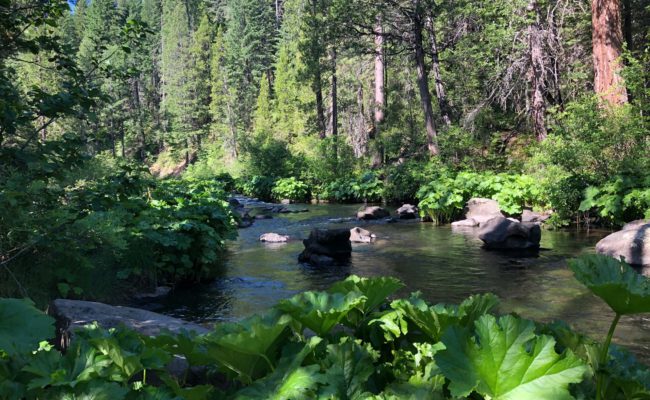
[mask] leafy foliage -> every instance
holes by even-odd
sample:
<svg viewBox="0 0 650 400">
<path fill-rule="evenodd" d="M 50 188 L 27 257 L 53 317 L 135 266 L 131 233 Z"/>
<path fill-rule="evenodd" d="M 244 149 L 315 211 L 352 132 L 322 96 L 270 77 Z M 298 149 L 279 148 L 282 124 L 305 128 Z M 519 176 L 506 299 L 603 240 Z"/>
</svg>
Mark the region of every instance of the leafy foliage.
<svg viewBox="0 0 650 400">
<path fill-rule="evenodd" d="M 650 373 L 625 352 L 615 349 L 609 364 L 602 368 L 594 363 L 593 352 L 598 344 L 574 332 L 565 324 L 540 325 L 513 315 L 497 317 L 490 313 L 496 304 L 496 298 L 489 294 L 471 297 L 459 305 L 430 305 L 416 295 L 392 301 L 385 298 L 399 288 L 400 282 L 390 278 L 361 278 L 353 276 L 324 292 L 307 292 L 280 303 L 265 315 L 249 317 L 241 322 L 218 324 L 212 332 L 199 336 L 185 332 L 148 338 L 122 328 L 107 331 L 93 325 L 76 332 L 71 346 L 63 355 L 43 341 L 51 337 L 53 320 L 23 301 L 0 302 L 0 307 L 18 302 L 22 312 L 12 318 L 11 334 L 22 335 L 20 347 L 0 340 L 0 396 L 9 399 L 34 398 L 141 398 L 174 399 L 321 398 L 434 399 L 459 398 L 522 399 L 591 398 L 595 390 L 590 375 L 601 369 L 609 378 L 604 389 L 608 398 L 642 398 L 650 393 Z M 172 376 L 166 368 L 173 358 L 183 356 L 191 367 L 204 367 L 207 373 L 199 382 L 188 382 L 182 372 Z M 38 321 L 39 328 L 24 336 L 24 330 L 30 326 L 28 321 Z"/>
<path fill-rule="evenodd" d="M 576 279 L 585 285 L 595 294 L 602 299 L 618 314 L 623 315 L 650 312 L 650 281 L 642 275 L 633 270 L 630 266 L 623 261 L 619 261 L 605 255 L 588 255 L 570 261 L 569 265 L 575 275 Z"/>
<path fill-rule="evenodd" d="M 502 210 L 508 214 L 514 215 L 520 214 L 525 206 L 543 208 L 546 204 L 544 193 L 533 177 L 527 175 L 482 173 L 470 172 L 461 172 L 455 175 L 443 172 L 435 179 L 426 184 L 419 189 L 417 196 L 420 200 L 419 207 L 422 213 L 440 223 L 449 222 L 460 214 L 468 200 L 473 197 L 482 197 L 491 198 L 498 201 Z"/>
<path fill-rule="evenodd" d="M 293 201 L 304 202 L 309 198 L 310 193 L 308 185 L 298 180 L 294 176 L 289 178 L 283 178 L 276 181 L 272 191 L 273 198 L 277 200 L 288 199 Z"/>
<path fill-rule="evenodd" d="M 613 177 L 612 180 L 601 186 L 590 186 L 585 191 L 584 200 L 580 203 L 579 210 L 582 211 L 596 210 L 598 215 L 607 221 L 619 225 L 621 225 L 627 221 L 644 218 L 650 218 L 650 174 L 644 177 L 625 175 Z"/>
<path fill-rule="evenodd" d="M 435 359 L 440 369 L 450 381 L 450 390 L 453 396 L 468 396 L 473 390 L 487 398 L 502 399 L 573 399 L 568 389 L 569 384 L 581 382 L 587 371 L 586 365 L 570 352 L 560 355 L 555 352 L 555 340 L 548 336 L 537 336 L 534 332 L 534 324 L 530 321 L 521 320 L 511 316 L 504 316 L 498 319 L 486 314 L 476 321 L 474 334 L 469 334 L 467 330 L 459 327 L 453 327 L 446 332 L 442 339 L 446 349 L 436 354 Z"/>
</svg>

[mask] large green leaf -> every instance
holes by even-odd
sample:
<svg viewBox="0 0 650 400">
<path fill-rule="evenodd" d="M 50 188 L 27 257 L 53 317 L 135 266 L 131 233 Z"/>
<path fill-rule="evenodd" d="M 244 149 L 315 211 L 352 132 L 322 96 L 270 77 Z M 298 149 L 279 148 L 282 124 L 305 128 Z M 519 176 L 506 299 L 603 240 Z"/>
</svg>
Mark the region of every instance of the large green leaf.
<svg viewBox="0 0 650 400">
<path fill-rule="evenodd" d="M 271 374 L 264 378 L 257 381 L 252 385 L 239 391 L 235 396 L 236 399 L 266 399 L 273 400 L 306 398 L 309 393 L 314 393 L 316 388 L 319 384 L 324 383 L 320 371 L 320 365 L 311 365 L 303 367 L 301 365 L 308 354 L 312 352 L 322 339 L 318 337 L 313 337 L 303 346 L 296 344 L 286 346 L 283 352 L 283 356 L 279 363 L 278 368 Z"/>
<path fill-rule="evenodd" d="M 584 284 L 595 294 L 602 299 L 619 315 L 642 313 L 650 312 L 650 280 L 633 270 L 627 263 L 602 255 L 586 255 L 569 261 L 569 266 L 572 270 L 577 280 Z"/>
<path fill-rule="evenodd" d="M 39 347 L 39 342 L 53 338 L 55 336 L 54 323 L 54 319 L 48 316 L 34 307 L 34 303 L 29 300 L 14 299 L 6 298 L 0 300 L 0 352 L 4 351 L 10 356 L 35 350 Z"/>
<path fill-rule="evenodd" d="M 323 363 L 324 374 L 323 379 L 327 384 L 320 389 L 319 394 L 319 398 L 331 399 L 358 399 L 368 397 L 370 394 L 367 389 L 368 379 L 372 376 L 376 369 L 374 363 L 377 359 L 378 355 L 369 345 L 365 345 L 354 341 L 349 338 L 344 338 L 339 344 L 331 344 L 327 346 L 327 356 Z"/>
<path fill-rule="evenodd" d="M 366 301 L 366 297 L 357 292 L 352 292 L 345 295 L 341 293 L 335 293 L 331 294 L 322 292 L 304 292 L 289 299 L 280 302 L 276 307 L 280 310 L 286 313 L 306 327 L 314 331 L 317 335 L 322 336 L 326 334 L 346 316 L 352 310 L 360 306 Z"/>
<path fill-rule="evenodd" d="M 265 375 L 274 368 L 280 353 L 279 348 L 289 334 L 289 330 L 287 326 L 288 318 L 281 318 L 276 315 L 268 314 L 263 317 L 255 316 L 238 323 L 218 325 L 213 332 L 198 339 L 205 345 L 206 354 L 227 370 L 235 372 L 242 381 L 248 383 Z"/>
<path fill-rule="evenodd" d="M 408 299 L 400 299 L 391 303 L 392 308 L 404 314 L 406 318 L 413 322 L 421 331 L 435 341 L 439 341 L 442 335 L 447 328 L 453 325 L 459 325 L 464 326 L 471 325 L 477 318 L 493 309 L 498 303 L 498 299 L 493 294 L 487 294 L 471 296 L 458 306 L 454 306 L 439 304 L 430 307 L 423 299 L 419 298 L 417 294 Z"/>
<path fill-rule="evenodd" d="M 361 278 L 357 276 L 353 275 L 342 281 L 337 283 L 332 286 L 329 291 L 331 293 L 340 293 L 345 294 L 356 291 L 359 292 L 367 298 L 363 305 L 363 312 L 366 313 L 374 309 L 384 302 L 391 295 L 404 286 L 399 280 L 391 277 Z"/>
<path fill-rule="evenodd" d="M 510 316 L 504 316 L 498 319 L 490 315 L 484 315 L 475 322 L 475 330 L 454 326 L 447 330 L 443 336 L 442 341 L 446 349 L 435 354 L 435 361 L 445 377 L 451 381 L 449 388 L 454 396 L 467 396 L 474 391 L 486 397 L 496 400 L 559 400 L 572 398 L 568 390 L 568 384 L 581 382 L 588 370 L 584 363 L 568 350 L 561 356 L 554 351 L 555 341 L 552 337 L 534 334 L 535 326 L 533 322 Z"/>
</svg>

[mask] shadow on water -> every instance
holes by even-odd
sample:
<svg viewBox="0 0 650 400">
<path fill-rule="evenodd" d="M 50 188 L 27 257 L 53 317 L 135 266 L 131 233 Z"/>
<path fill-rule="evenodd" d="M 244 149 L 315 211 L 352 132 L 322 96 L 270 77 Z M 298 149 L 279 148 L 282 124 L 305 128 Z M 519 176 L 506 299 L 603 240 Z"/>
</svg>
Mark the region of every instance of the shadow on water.
<svg viewBox="0 0 650 400">
<path fill-rule="evenodd" d="M 341 220 L 354 214 L 359 205 L 309 205 L 310 213 L 276 215 L 270 220 L 257 220 L 251 227 L 239 230 L 239 238 L 231 243 L 223 274 L 213 283 L 178 291 L 161 305 L 160 312 L 199 322 L 236 320 L 265 310 L 280 300 L 306 290 L 322 290 L 351 274 L 363 276 L 393 276 L 403 281 L 406 287 L 400 294 L 418 291 L 430 302 L 458 303 L 471 294 L 492 292 L 501 298 L 501 312 L 515 312 L 524 317 L 544 321 L 563 319 L 576 329 L 600 339 L 609 327 L 611 315 L 606 305 L 575 280 L 566 265 L 565 259 L 593 251 L 594 244 L 608 233 L 603 231 L 543 231 L 540 251 L 532 257 L 520 258 L 513 254 L 484 250 L 475 229 L 461 229 L 416 222 L 385 223 Z M 297 258 L 303 248 L 302 241 L 313 228 L 350 228 L 358 225 L 377 235 L 376 241 L 369 244 L 354 244 L 350 264 L 332 268 L 316 268 L 298 263 Z M 621 319 L 615 341 L 630 347 L 646 361 L 650 360 L 650 319 L 633 317 Z M 259 235 L 269 232 L 291 235 L 292 240 L 287 243 L 270 245 L 259 242 Z"/>
</svg>

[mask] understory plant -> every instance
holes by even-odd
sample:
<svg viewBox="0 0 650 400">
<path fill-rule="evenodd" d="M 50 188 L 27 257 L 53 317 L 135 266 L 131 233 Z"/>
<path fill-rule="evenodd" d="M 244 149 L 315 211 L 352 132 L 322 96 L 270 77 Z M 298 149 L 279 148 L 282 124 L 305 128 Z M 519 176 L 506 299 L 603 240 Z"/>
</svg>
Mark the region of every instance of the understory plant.
<svg viewBox="0 0 650 400">
<path fill-rule="evenodd" d="M 419 207 L 422 215 L 430 218 L 438 223 L 448 222 L 460 216 L 468 200 L 473 197 L 491 198 L 499 202 L 499 206 L 506 214 L 513 215 L 521 214 L 524 207 L 544 208 L 546 204 L 545 193 L 533 177 L 526 175 L 504 173 L 478 172 L 464 171 L 456 174 L 445 172 L 420 188 L 416 196 L 420 199 Z"/>
<path fill-rule="evenodd" d="M 0 299 L 0 397 L 8 399 L 67 398 L 126 399 L 452 399 L 565 399 L 578 398 L 637 399 L 650 397 L 650 372 L 625 351 L 613 346 L 604 362 L 594 360 L 608 350 L 611 333 L 603 346 L 575 332 L 564 323 L 539 324 L 514 315 L 495 314 L 499 299 L 490 294 L 473 295 L 458 305 L 429 304 L 417 292 L 406 298 L 390 299 L 403 285 L 396 279 L 383 277 L 370 279 L 352 276 L 323 292 L 306 292 L 282 301 L 265 313 L 238 322 L 217 324 L 212 332 L 202 335 L 186 332 L 147 337 L 122 328 L 105 330 L 93 325 L 75 333 L 71 347 L 63 354 L 46 342 L 54 336 L 53 320 L 24 300 Z M 644 278 L 605 272 L 606 264 L 595 258 L 583 258 L 572 264 L 578 278 L 590 282 L 590 289 L 612 302 L 612 307 L 620 314 L 647 311 L 647 282 Z M 187 359 L 186 370 L 171 374 L 166 366 L 175 356 Z M 198 381 L 187 380 L 189 371 L 204 371 Z"/>
<path fill-rule="evenodd" d="M 298 202 L 304 202 L 308 200 L 310 195 L 310 190 L 308 185 L 294 177 L 282 178 L 277 180 L 272 190 L 272 195 L 275 200 L 281 200 L 286 199 Z"/>
<path fill-rule="evenodd" d="M 615 177 L 608 182 L 601 186 L 589 186 L 585 191 L 584 199 L 580 205 L 579 210 L 584 212 L 594 210 L 599 217 L 612 224 L 617 225 L 621 225 L 628 221 L 643 218 L 650 218 L 650 173 L 644 176 L 634 175 L 620 175 Z"/>
</svg>

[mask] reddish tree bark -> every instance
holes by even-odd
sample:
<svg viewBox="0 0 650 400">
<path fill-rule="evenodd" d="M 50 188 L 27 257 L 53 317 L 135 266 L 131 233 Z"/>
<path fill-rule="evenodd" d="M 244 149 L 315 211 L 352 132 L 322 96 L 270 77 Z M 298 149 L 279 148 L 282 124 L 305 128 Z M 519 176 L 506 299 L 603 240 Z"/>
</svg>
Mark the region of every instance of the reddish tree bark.
<svg viewBox="0 0 650 400">
<path fill-rule="evenodd" d="M 592 39 L 594 70 L 594 91 L 601 96 L 603 100 L 610 105 L 619 105 L 627 102 L 628 98 L 624 82 L 620 74 L 622 65 L 619 59 L 621 55 L 623 42 L 621 5 L 620 0 L 592 0 Z"/>
</svg>

